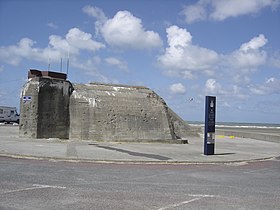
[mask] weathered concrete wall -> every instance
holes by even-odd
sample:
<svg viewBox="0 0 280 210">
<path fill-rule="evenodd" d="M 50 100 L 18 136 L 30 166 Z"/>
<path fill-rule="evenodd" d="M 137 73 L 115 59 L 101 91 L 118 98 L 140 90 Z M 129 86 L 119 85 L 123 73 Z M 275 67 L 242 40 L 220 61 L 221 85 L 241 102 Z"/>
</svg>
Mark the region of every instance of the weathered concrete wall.
<svg viewBox="0 0 280 210">
<path fill-rule="evenodd" d="M 21 97 L 21 104 L 20 127 L 20 136 L 27 136 L 35 138 L 56 138 L 69 139 L 69 101 L 70 95 L 72 91 L 72 86 L 70 82 L 65 80 L 43 77 L 34 77 L 27 82 L 24 86 L 22 90 Z"/>
<path fill-rule="evenodd" d="M 37 78 L 35 79 L 29 80 L 24 86 L 21 92 L 20 103 L 20 122 L 19 126 L 20 136 L 27 136 L 35 138 L 37 138 L 37 132 L 38 112 L 38 95 L 39 79 Z"/>
<path fill-rule="evenodd" d="M 179 116 L 171 109 L 168 106 L 168 111 L 170 119 L 171 123 L 172 122 L 175 135 L 180 138 L 186 139 L 189 137 L 198 137 L 201 132 L 201 129 L 199 128 L 193 127 L 189 125 Z"/>
<path fill-rule="evenodd" d="M 197 132 L 189 126 L 175 113 L 168 107 L 164 100 L 153 91 L 145 87 L 119 85 L 99 84 L 95 83 L 89 84 L 76 84 L 72 85 L 69 81 L 65 80 L 66 76 L 60 73 L 34 70 L 30 70 L 29 75 L 29 80 L 22 89 L 21 100 L 20 136 L 27 136 L 35 138 L 53 138 L 87 140 L 106 141 L 171 141 L 188 139 L 191 136 L 197 136 Z"/>
<path fill-rule="evenodd" d="M 150 89 L 143 87 L 98 84 L 94 83 L 89 85 L 73 84 L 74 90 L 70 98 L 70 138 L 100 140 L 104 141 L 149 140 L 169 140 L 182 139 L 198 134 L 171 110 L 167 106 L 163 99 Z"/>
</svg>

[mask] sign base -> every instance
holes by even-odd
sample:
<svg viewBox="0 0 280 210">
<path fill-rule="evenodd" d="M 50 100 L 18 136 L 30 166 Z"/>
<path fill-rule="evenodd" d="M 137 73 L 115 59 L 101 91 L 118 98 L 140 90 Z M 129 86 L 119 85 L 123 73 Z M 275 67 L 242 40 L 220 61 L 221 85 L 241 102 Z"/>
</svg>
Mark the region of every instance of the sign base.
<svg viewBox="0 0 280 210">
<path fill-rule="evenodd" d="M 204 155 L 214 155 L 215 154 L 214 150 L 215 146 L 215 144 L 207 144 L 204 148 Z"/>
</svg>

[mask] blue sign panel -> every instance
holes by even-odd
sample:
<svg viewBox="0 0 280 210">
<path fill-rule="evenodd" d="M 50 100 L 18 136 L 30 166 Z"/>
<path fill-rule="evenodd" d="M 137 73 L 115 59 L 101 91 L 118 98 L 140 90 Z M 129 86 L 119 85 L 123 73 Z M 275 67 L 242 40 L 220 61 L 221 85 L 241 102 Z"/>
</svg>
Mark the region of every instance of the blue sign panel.
<svg viewBox="0 0 280 210">
<path fill-rule="evenodd" d="M 212 96 L 206 96 L 205 107 L 205 120 L 204 139 L 204 154 L 207 155 L 214 155 L 215 137 L 215 131 L 216 105 L 216 97 Z"/>
</svg>

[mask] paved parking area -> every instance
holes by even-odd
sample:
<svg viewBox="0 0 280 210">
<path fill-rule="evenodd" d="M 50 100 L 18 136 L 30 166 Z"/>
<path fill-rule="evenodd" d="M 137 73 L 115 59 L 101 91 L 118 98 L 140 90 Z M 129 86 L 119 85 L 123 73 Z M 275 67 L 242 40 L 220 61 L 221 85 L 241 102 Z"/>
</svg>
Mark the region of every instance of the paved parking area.
<svg viewBox="0 0 280 210">
<path fill-rule="evenodd" d="M 255 160 L 265 159 L 280 156 L 280 143 L 269 142 L 252 139 L 218 135 L 216 136 L 215 151 L 215 155 L 207 156 L 203 155 L 203 138 L 195 138 L 189 139 L 189 144 L 175 144 L 153 143 L 98 142 L 92 141 L 81 141 L 67 140 L 63 141 L 58 139 L 40 139 L 18 138 L 18 126 L 0 126 L 0 155 L 6 156 L 63 160 L 106 162 L 138 162 L 171 163 L 205 163 L 228 162 L 235 162 Z"/>
</svg>

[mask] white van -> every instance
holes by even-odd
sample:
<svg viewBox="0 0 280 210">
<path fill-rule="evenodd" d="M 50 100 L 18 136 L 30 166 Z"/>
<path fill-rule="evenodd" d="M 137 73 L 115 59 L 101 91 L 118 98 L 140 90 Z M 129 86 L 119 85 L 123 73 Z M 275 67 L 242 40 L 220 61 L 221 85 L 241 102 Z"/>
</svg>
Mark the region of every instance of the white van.
<svg viewBox="0 0 280 210">
<path fill-rule="evenodd" d="M 14 123 L 19 123 L 19 114 L 17 112 L 16 107 L 10 107 L 4 106 L 0 106 L 0 122 L 4 122 L 9 123 L 13 122 Z"/>
</svg>

